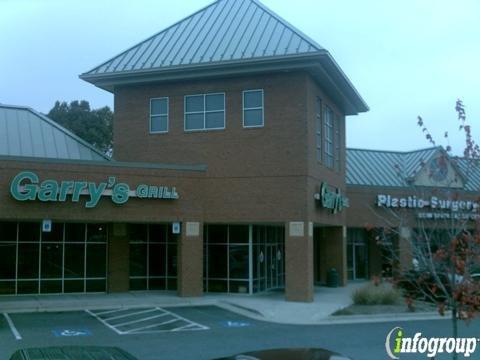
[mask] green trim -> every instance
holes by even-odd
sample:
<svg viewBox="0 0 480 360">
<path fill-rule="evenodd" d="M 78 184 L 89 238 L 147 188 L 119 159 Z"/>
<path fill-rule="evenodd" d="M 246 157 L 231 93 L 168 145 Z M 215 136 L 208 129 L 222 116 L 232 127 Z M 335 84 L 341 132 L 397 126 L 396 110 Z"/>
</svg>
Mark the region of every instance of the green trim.
<svg viewBox="0 0 480 360">
<path fill-rule="evenodd" d="M 207 165 L 200 164 L 198 165 L 164 164 L 135 162 L 122 162 L 113 160 L 109 161 L 72 160 L 68 159 L 46 158 L 23 157 L 17 156 L 10 156 L 0 155 L 0 161 L 29 162 L 41 163 L 58 164 L 84 165 L 89 166 L 128 168 L 151 169 L 187 171 L 205 172 L 207 169 Z"/>
</svg>

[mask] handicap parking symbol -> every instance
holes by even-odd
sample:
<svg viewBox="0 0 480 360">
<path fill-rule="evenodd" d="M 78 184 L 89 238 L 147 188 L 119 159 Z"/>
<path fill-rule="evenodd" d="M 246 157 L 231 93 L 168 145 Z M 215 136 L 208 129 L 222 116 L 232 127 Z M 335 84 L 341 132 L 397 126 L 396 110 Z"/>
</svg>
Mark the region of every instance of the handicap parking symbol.
<svg viewBox="0 0 480 360">
<path fill-rule="evenodd" d="M 252 325 L 251 324 L 247 322 L 237 321 L 227 321 L 223 323 L 223 326 L 227 327 L 236 328 L 248 327 Z"/>
<path fill-rule="evenodd" d="M 57 329 L 52 331 L 53 334 L 57 337 L 71 337 L 86 336 L 90 336 L 92 335 L 91 331 L 90 331 L 86 329 L 74 329 L 76 330 L 68 329 Z"/>
</svg>

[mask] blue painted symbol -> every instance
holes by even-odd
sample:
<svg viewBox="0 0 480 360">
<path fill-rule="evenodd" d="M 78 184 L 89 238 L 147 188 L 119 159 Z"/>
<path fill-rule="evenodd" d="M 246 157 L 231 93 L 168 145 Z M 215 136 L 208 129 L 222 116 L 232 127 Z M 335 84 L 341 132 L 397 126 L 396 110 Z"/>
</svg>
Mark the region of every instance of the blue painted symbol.
<svg viewBox="0 0 480 360">
<path fill-rule="evenodd" d="M 76 330 L 68 329 L 57 329 L 52 331 L 53 334 L 57 337 L 71 337 L 86 336 L 90 336 L 92 335 L 91 331 L 84 329 L 74 329 Z"/>
<path fill-rule="evenodd" d="M 251 324 L 247 322 L 235 321 L 227 321 L 222 323 L 224 327 L 238 328 L 247 327 L 251 326 Z"/>
</svg>

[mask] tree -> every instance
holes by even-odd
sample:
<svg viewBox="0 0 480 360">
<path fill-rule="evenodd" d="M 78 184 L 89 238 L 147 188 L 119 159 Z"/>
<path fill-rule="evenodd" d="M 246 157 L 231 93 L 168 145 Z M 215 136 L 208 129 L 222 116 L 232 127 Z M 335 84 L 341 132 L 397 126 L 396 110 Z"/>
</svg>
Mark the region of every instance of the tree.
<svg viewBox="0 0 480 360">
<path fill-rule="evenodd" d="M 454 182 L 458 187 L 458 179 L 454 178 L 444 187 L 438 187 L 433 190 L 415 186 L 411 179 L 403 179 L 405 183 L 409 183 L 409 191 L 418 198 L 433 197 L 449 201 L 440 216 L 434 220 L 421 217 L 419 212 L 414 214 L 404 209 L 390 209 L 381 215 L 383 220 L 388 224 L 382 231 L 370 227 L 370 231 L 378 231 L 375 235 L 379 244 L 387 249 L 396 270 L 394 274 L 394 283 L 402 289 L 408 306 L 413 307 L 415 298 L 435 303 L 441 316 L 450 311 L 453 338 L 458 338 L 458 320 L 472 321 L 480 312 L 480 260 L 479 207 L 478 198 L 472 199 L 467 207 L 466 202 L 460 203 L 460 196 L 465 194 L 464 189 L 454 188 Z M 451 146 L 447 145 L 444 152 L 436 161 L 443 162 L 450 161 L 452 165 L 463 172 L 466 178 L 479 167 L 480 150 L 472 136 L 471 127 L 467 122 L 465 110 L 462 102 L 458 100 L 455 108 L 458 115 L 459 128 L 465 135 L 465 146 L 462 157 L 453 157 Z M 421 117 L 418 117 L 418 124 L 424 133 L 427 140 L 433 145 L 437 145 Z M 401 232 L 413 223 L 415 228 L 407 234 Z M 404 176 L 400 165 L 395 165 L 399 177 Z M 453 359 L 457 359 L 458 355 L 454 352 Z M 422 158 L 419 165 L 425 165 Z M 444 136 L 448 140 L 448 132 Z"/>
<path fill-rule="evenodd" d="M 69 130 L 104 153 L 110 155 L 112 151 L 113 142 L 112 137 L 113 111 L 107 106 L 101 108 L 92 110 L 88 101 L 83 100 L 81 101 L 73 101 L 69 103 L 57 101 L 54 106 L 47 115 L 48 117 Z"/>
</svg>

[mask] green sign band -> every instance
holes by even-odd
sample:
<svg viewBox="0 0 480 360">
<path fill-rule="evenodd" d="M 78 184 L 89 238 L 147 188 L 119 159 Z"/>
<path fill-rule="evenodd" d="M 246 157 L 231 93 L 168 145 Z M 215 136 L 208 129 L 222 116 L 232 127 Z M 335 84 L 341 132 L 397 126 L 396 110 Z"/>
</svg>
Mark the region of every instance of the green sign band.
<svg viewBox="0 0 480 360">
<path fill-rule="evenodd" d="M 81 196 L 87 196 L 87 200 L 85 203 L 85 208 L 95 208 L 98 204 L 102 196 L 110 196 L 113 203 L 120 205 L 125 204 L 132 197 L 143 199 L 166 199 L 175 200 L 179 198 L 178 194 L 175 187 L 156 186 L 141 184 L 135 190 L 131 191 L 129 185 L 125 183 L 117 183 L 115 176 L 110 176 L 107 182 L 102 182 L 98 184 L 94 182 L 80 181 L 59 181 L 48 179 L 41 182 L 37 174 L 31 171 L 23 171 L 16 175 L 13 179 L 10 186 L 10 192 L 13 198 L 19 201 L 33 201 L 38 200 L 42 202 L 66 202 L 69 196 L 72 202 L 79 202 Z"/>
<path fill-rule="evenodd" d="M 328 185 L 325 181 L 321 185 L 319 194 L 315 194 L 315 199 L 320 200 L 322 207 L 329 209 L 331 209 L 333 214 L 335 214 L 342 211 L 344 208 L 349 207 L 349 202 L 348 198 L 342 195 L 340 189 L 337 189 L 334 191 L 329 190 Z"/>
</svg>

